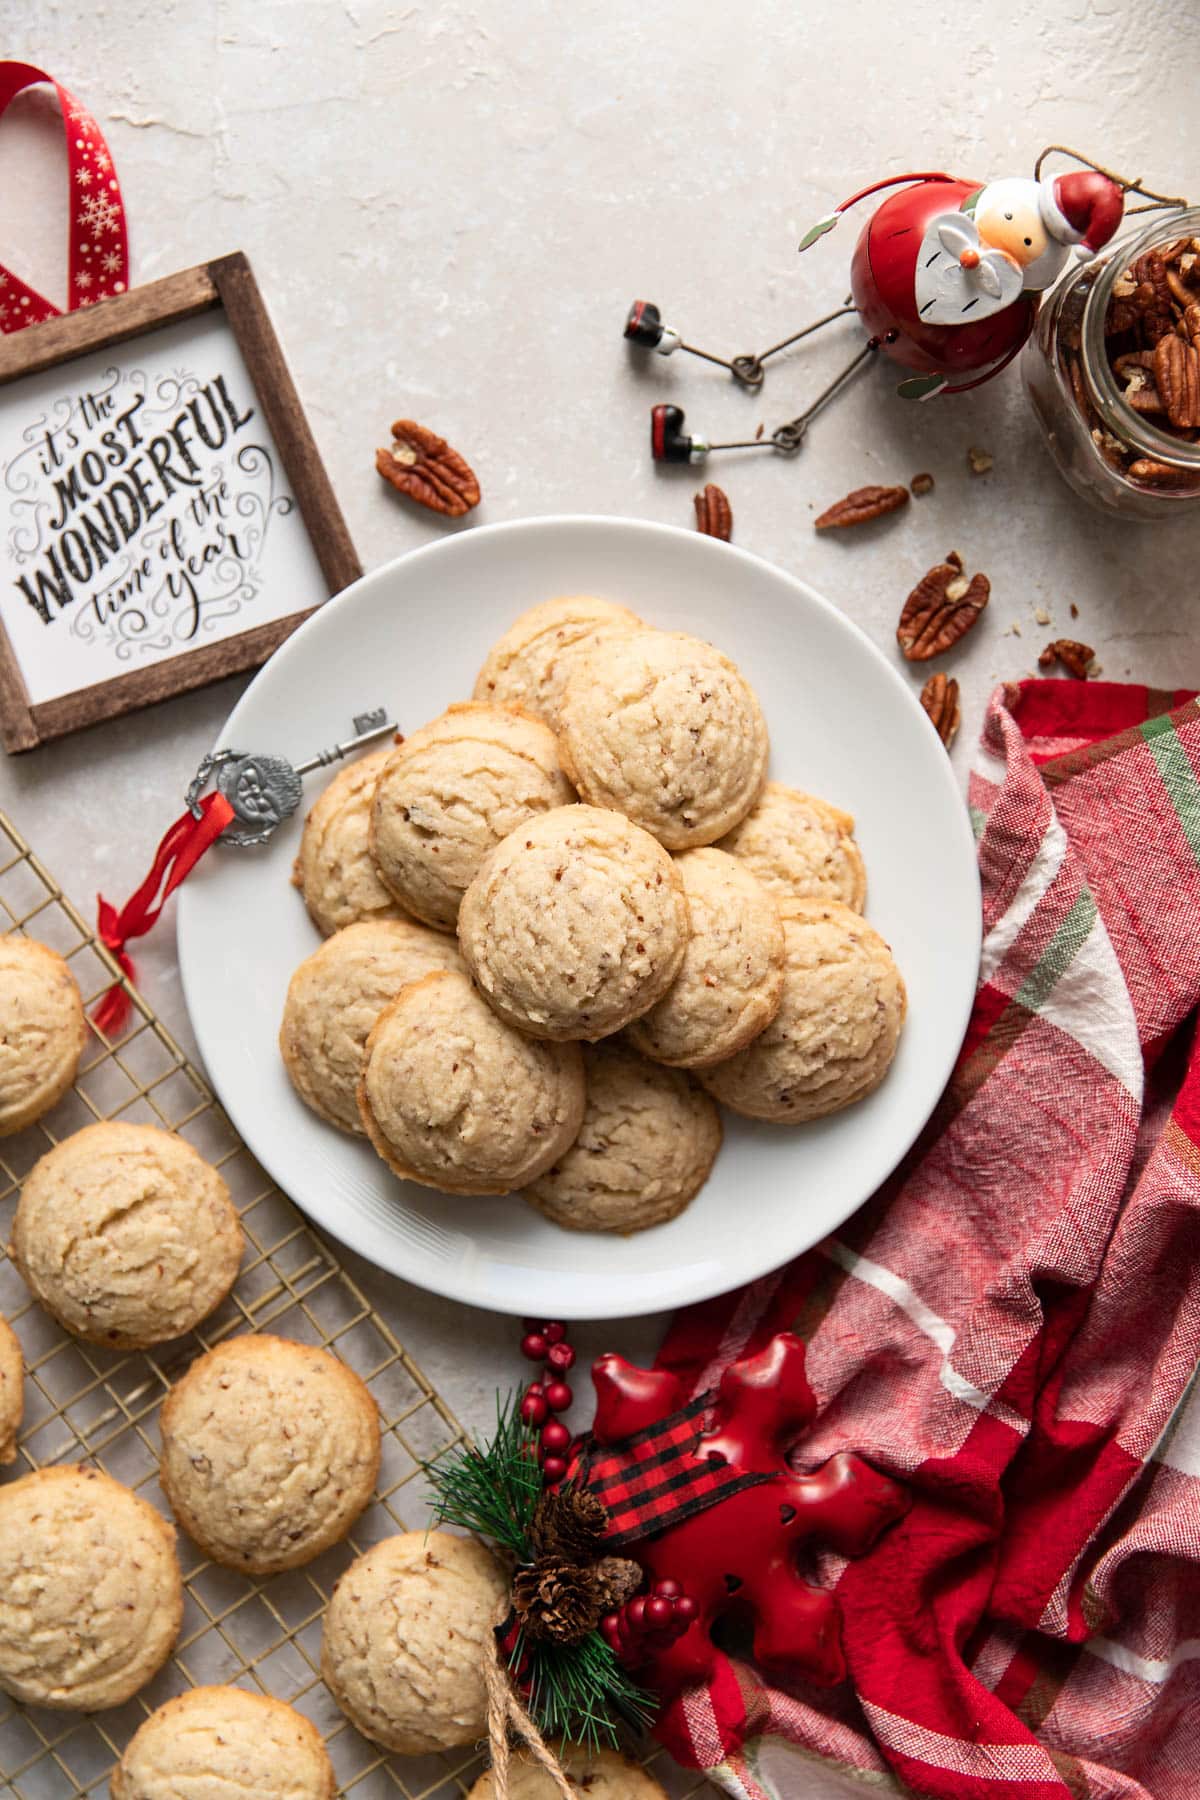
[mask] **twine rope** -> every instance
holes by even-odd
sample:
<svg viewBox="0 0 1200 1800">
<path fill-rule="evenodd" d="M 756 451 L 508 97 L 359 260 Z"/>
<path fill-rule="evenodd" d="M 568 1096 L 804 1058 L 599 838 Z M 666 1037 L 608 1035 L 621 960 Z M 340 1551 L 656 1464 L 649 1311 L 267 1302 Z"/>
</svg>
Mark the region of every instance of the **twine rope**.
<svg viewBox="0 0 1200 1800">
<path fill-rule="evenodd" d="M 1067 146 L 1052 144 L 1044 148 L 1038 157 L 1034 169 L 1034 180 L 1040 180 L 1043 164 L 1051 154 L 1060 154 L 1107 177 L 1127 193 L 1143 197 L 1150 204 L 1126 209 L 1128 215 L 1163 209 L 1184 209 L 1190 204 L 1185 197 L 1170 197 L 1160 194 L 1145 186 L 1143 178 L 1131 179 L 1123 177 L 1104 165 Z"/>
<path fill-rule="evenodd" d="M 501 1657 L 495 1633 L 489 1632 L 490 1649 L 485 1652 L 484 1671 L 487 1699 L 487 1721 L 494 1800 L 509 1800 L 510 1734 L 525 1745 L 536 1762 L 549 1776 L 563 1800 L 578 1800 L 578 1791 L 569 1784 L 560 1763 L 546 1744 L 537 1726 L 518 1696 Z"/>
</svg>

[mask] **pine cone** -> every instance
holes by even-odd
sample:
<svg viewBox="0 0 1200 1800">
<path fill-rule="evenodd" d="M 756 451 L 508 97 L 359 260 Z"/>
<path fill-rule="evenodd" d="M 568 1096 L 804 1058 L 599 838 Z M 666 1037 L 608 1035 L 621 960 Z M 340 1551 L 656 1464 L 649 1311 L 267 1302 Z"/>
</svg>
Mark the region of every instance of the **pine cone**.
<svg viewBox="0 0 1200 1800">
<path fill-rule="evenodd" d="M 630 1559 L 618 1556 L 610 1556 L 599 1559 L 592 1569 L 601 1594 L 601 1614 L 619 1611 L 626 1601 L 634 1595 L 641 1586 L 644 1578 L 644 1572 L 640 1564 Z"/>
<path fill-rule="evenodd" d="M 577 1563 L 591 1563 L 598 1555 L 608 1520 L 607 1510 L 597 1496 L 586 1489 L 570 1488 L 546 1491 L 539 1503 L 530 1529 L 530 1541 L 538 1557 L 554 1556 Z"/>
<path fill-rule="evenodd" d="M 595 1628 L 606 1606 L 595 1571 L 562 1558 L 546 1555 L 536 1563 L 517 1572 L 512 1585 L 512 1603 L 523 1625 L 533 1637 L 564 1643 L 577 1643 Z"/>
</svg>

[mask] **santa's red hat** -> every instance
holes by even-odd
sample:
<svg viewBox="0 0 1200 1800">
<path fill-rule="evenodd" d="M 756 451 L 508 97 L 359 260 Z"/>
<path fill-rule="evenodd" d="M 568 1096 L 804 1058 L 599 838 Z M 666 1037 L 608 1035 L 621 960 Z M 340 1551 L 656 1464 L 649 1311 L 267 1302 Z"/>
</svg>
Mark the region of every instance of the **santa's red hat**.
<svg viewBox="0 0 1200 1800">
<path fill-rule="evenodd" d="M 1044 225 L 1054 240 L 1067 245 L 1081 244 L 1090 250 L 1097 250 L 1110 240 L 1120 225 L 1123 215 L 1124 191 L 1117 183 L 1096 171 L 1082 170 L 1064 174 L 1040 183 L 1039 208 Z"/>
</svg>

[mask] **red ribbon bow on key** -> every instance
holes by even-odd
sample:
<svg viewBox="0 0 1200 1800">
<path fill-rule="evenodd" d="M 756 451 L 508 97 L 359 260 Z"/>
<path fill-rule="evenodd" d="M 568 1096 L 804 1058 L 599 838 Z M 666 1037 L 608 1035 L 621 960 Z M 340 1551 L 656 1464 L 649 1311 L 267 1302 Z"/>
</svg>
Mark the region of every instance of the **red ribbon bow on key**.
<svg viewBox="0 0 1200 1800">
<path fill-rule="evenodd" d="M 98 935 L 129 981 L 134 980 L 135 966 L 125 947 L 130 939 L 145 935 L 155 924 L 167 900 L 234 817 L 234 809 L 224 795 L 214 790 L 199 801 L 196 816 L 189 809 L 171 826 L 160 843 L 149 874 L 120 911 L 98 894 Z M 113 984 L 92 1013 L 93 1022 L 110 1040 L 119 1036 L 129 1016 L 130 1000 L 123 984 Z"/>
<path fill-rule="evenodd" d="M 44 71 L 20 61 L 0 61 L 0 117 L 20 91 L 45 82 L 55 89 L 61 108 L 67 152 L 69 183 L 68 280 L 66 309 L 55 306 L 5 266 L 0 264 L 0 331 L 8 334 L 125 292 L 128 284 L 128 246 L 125 211 L 119 184 L 105 140 L 90 112 L 67 90 Z"/>
</svg>

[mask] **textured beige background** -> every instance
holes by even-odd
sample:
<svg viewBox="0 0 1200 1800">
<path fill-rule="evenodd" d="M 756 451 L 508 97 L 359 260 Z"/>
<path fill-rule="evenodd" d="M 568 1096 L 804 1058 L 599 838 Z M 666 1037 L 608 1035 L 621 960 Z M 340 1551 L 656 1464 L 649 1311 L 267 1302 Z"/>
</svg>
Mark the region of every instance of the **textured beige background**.
<svg viewBox="0 0 1200 1800">
<path fill-rule="evenodd" d="M 134 279 L 143 281 L 236 247 L 250 254 L 365 566 L 374 567 L 446 529 L 394 499 L 373 474 L 373 451 L 396 412 L 432 424 L 470 457 L 485 490 L 478 522 L 573 509 L 690 523 L 693 471 L 655 472 L 645 443 L 651 400 L 676 396 L 696 431 L 731 436 L 793 416 L 849 352 L 854 332 L 842 326 L 774 367 L 759 397 L 690 359 L 631 361 L 619 338 L 629 300 L 650 297 L 696 342 L 731 354 L 760 347 L 841 301 L 854 234 L 848 225 L 799 262 L 794 246 L 805 225 L 863 182 L 923 164 L 978 178 L 1027 171 L 1043 142 L 1068 141 L 1130 173 L 1200 197 L 1200 115 L 1194 106 L 1200 18 L 1190 0 L 1158 0 L 1136 20 L 1110 0 L 988 5 L 768 0 L 573 0 L 415 6 L 372 0 L 189 0 L 189 4 L 0 0 L 0 45 L 48 68 L 92 108 L 110 141 L 129 210 Z M 1061 487 L 1037 439 L 1014 375 L 965 400 L 904 407 L 881 369 L 819 423 L 797 461 L 751 456 L 709 463 L 734 503 L 737 543 L 809 578 L 886 646 L 912 579 L 952 546 L 993 578 L 993 607 L 953 665 L 964 685 L 963 768 L 990 686 L 1033 666 L 1040 606 L 1065 630 L 1070 599 L 1109 676 L 1200 684 L 1200 525 L 1128 528 L 1093 517 Z M 0 765 L 0 799 L 78 900 L 126 896 L 242 685 L 232 682 Z M 54 296 L 64 281 L 65 181 L 56 117 L 39 99 L 22 98 L 0 129 L 0 256 Z M 518 1372 L 511 1325 L 376 1278 L 374 1292 L 462 1415 L 484 1423 L 495 1386 Z M 858 537 L 815 538 L 812 513 L 861 482 L 901 480 L 926 467 L 938 477 L 935 495 Z M 184 1024 L 169 922 L 138 956 L 147 992 L 178 1032 Z M 657 1324 L 587 1336 L 648 1350 Z M 995 471 L 977 480 L 965 468 L 969 443 L 992 451 Z"/>
</svg>

